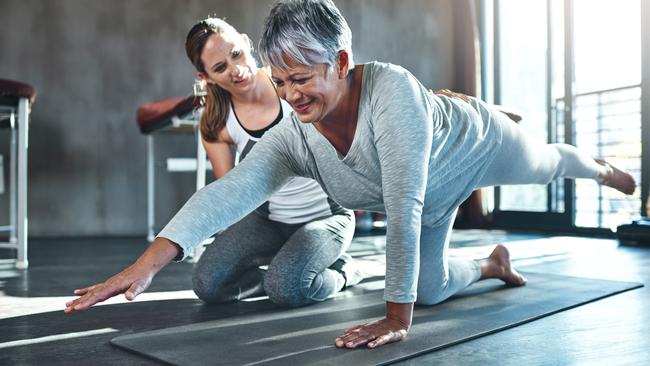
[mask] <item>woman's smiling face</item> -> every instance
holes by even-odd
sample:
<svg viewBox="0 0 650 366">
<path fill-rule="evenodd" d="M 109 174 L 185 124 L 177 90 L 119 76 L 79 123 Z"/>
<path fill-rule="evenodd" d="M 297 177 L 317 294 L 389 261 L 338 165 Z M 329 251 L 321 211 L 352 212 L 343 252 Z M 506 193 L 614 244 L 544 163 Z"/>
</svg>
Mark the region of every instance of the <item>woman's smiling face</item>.
<svg viewBox="0 0 650 366">
<path fill-rule="evenodd" d="M 278 94 L 290 104 L 301 122 L 308 123 L 320 122 L 326 118 L 338 105 L 340 99 L 339 78 L 334 68 L 326 64 L 308 65 L 299 64 L 295 60 L 287 59 L 286 63 L 288 67 L 286 69 L 272 68 L 272 78 L 278 90 Z"/>
<path fill-rule="evenodd" d="M 204 66 L 205 73 L 200 73 L 200 76 L 209 83 L 213 83 L 232 94 L 237 94 L 251 90 L 255 82 L 255 76 L 257 69 L 255 62 L 250 52 L 250 47 L 248 37 L 242 34 L 231 32 L 225 32 L 221 34 L 212 34 L 208 39 L 201 54 L 201 60 Z"/>
</svg>

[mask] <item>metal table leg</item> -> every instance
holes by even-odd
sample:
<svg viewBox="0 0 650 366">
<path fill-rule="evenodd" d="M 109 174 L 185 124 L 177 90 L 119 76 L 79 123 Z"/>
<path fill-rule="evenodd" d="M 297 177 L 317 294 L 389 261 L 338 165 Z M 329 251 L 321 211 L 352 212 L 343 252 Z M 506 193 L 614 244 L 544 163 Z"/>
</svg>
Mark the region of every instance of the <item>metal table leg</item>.
<svg viewBox="0 0 650 366">
<path fill-rule="evenodd" d="M 9 207 L 10 205 L 9 243 L 15 245 L 17 242 L 16 220 L 17 210 L 17 168 L 17 156 L 18 152 L 17 141 L 17 134 L 15 122 L 15 111 L 12 111 L 10 118 L 11 135 L 10 148 L 10 170 L 9 194 L 10 200 Z"/>
<path fill-rule="evenodd" d="M 28 267 L 28 259 L 27 255 L 28 245 L 28 227 L 27 204 L 27 175 L 29 123 L 29 101 L 26 97 L 19 100 L 18 111 L 18 181 L 17 191 L 18 195 L 17 212 L 17 242 L 18 256 L 16 266 L 19 269 L 24 269 Z"/>
<path fill-rule="evenodd" d="M 152 242 L 155 238 L 155 187 L 154 183 L 155 177 L 154 154 L 154 143 L 152 135 L 147 135 L 147 201 L 147 241 Z"/>
</svg>

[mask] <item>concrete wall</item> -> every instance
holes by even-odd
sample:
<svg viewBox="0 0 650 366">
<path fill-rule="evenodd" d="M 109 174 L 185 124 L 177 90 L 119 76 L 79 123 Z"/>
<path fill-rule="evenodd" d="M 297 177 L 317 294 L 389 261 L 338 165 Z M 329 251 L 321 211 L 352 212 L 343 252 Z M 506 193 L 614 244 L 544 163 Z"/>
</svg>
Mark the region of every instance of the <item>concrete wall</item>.
<svg viewBox="0 0 650 366">
<path fill-rule="evenodd" d="M 146 218 L 145 155 L 145 139 L 136 128 L 135 111 L 141 103 L 190 93 L 194 72 L 184 53 L 184 37 L 194 22 L 211 14 L 223 17 L 257 43 L 262 25 L 272 1 L 252 0 L 227 1 L 209 0 L 119 0 L 103 1 L 81 0 L 1 0 L 0 5 L 0 77 L 25 81 L 37 87 L 39 94 L 33 109 L 29 158 L 29 231 L 32 236 L 144 235 Z M 351 25 L 356 61 L 382 60 L 404 65 L 425 83 L 433 87 L 454 87 L 452 0 L 340 0 L 336 2 Z M 162 225 L 193 191 L 193 177 L 189 174 L 167 174 L 159 170 L 157 219 Z M 157 147 L 164 148 L 168 155 L 192 155 L 195 148 L 192 137 L 163 137 Z M 7 192 L 0 196 L 0 226 L 8 221 Z M 8 133 L 0 130 L 0 154 L 5 154 L 5 170 L 8 165 L 7 151 Z"/>
</svg>

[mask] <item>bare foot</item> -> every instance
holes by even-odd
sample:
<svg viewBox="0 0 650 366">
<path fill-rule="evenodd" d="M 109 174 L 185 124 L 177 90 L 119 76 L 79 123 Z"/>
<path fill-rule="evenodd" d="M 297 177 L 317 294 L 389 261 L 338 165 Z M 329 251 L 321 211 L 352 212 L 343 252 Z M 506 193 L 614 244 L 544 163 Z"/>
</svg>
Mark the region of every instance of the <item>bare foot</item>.
<svg viewBox="0 0 650 366">
<path fill-rule="evenodd" d="M 598 177 L 601 184 L 611 187 L 618 190 L 623 193 L 629 195 L 633 194 L 636 188 L 636 183 L 633 177 L 629 173 L 622 171 L 608 163 L 604 160 L 600 159 L 594 159 L 597 163 L 604 166 L 608 168 L 608 172 Z"/>
<path fill-rule="evenodd" d="M 517 272 L 511 265 L 510 256 L 508 249 L 504 245 L 498 244 L 488 258 L 482 261 L 481 262 L 481 279 L 496 278 L 500 279 L 510 285 L 517 286 L 522 286 L 527 282 L 526 278 Z"/>
</svg>

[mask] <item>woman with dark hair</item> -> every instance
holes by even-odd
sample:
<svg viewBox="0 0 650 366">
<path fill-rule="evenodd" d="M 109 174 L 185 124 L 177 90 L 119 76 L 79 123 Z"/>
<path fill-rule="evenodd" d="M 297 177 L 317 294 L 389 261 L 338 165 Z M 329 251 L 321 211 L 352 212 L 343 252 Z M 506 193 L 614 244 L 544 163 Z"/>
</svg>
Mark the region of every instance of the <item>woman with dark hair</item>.
<svg viewBox="0 0 650 366">
<path fill-rule="evenodd" d="M 194 290 L 200 298 L 206 301 L 227 301 L 267 293 L 276 303 L 292 306 L 304 305 L 322 300 L 348 286 L 353 286 L 361 280 L 361 273 L 353 267 L 351 257 L 344 253 L 351 241 L 354 230 L 354 218 L 351 211 L 345 209 L 328 198 L 316 181 L 307 178 L 295 177 L 290 179 L 261 206 L 218 236 L 214 244 L 207 247 L 195 269 L 194 276 Z M 217 178 L 221 178 L 234 167 L 233 146 L 241 162 L 265 133 L 291 112 L 290 106 L 278 97 L 268 69 L 258 68 L 253 57 L 250 39 L 222 19 L 209 18 L 197 23 L 190 31 L 186 41 L 186 52 L 206 87 L 207 92 L 200 124 L 202 142 Z M 261 264 L 270 264 L 266 274 L 256 268 Z"/>
</svg>

